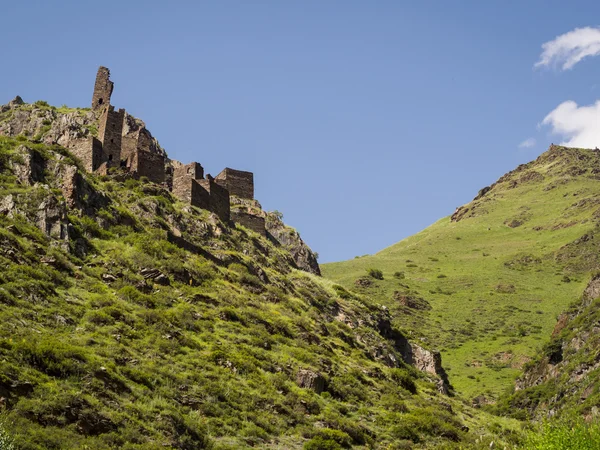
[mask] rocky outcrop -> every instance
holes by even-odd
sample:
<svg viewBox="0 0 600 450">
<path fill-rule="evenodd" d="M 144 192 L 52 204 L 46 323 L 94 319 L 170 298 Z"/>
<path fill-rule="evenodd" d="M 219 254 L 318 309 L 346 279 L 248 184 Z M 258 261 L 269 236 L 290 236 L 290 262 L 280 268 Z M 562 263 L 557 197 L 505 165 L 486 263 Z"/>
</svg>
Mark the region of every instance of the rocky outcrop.
<svg viewBox="0 0 600 450">
<path fill-rule="evenodd" d="M 321 275 L 320 268 L 318 264 L 316 255 L 304 242 L 296 230 L 284 224 L 280 217 L 275 213 L 267 213 L 265 223 L 267 232 L 270 237 L 284 248 L 289 251 L 297 266 L 301 269 L 317 275 Z"/>
<path fill-rule="evenodd" d="M 68 247 L 69 237 L 69 223 L 67 217 L 67 211 L 64 203 L 58 200 L 53 194 L 49 193 L 47 197 L 39 204 L 35 218 L 35 222 L 39 229 L 43 231 L 46 235 L 59 241 L 63 241 Z"/>
<path fill-rule="evenodd" d="M 376 327 L 381 335 L 393 342 L 394 349 L 400 354 L 404 362 L 423 372 L 436 376 L 435 381 L 439 392 L 448 395 L 451 388 L 447 374 L 442 366 L 442 360 L 440 352 L 428 350 L 410 341 L 401 333 L 392 327 L 388 309 L 383 309 L 381 313 L 377 318 L 377 322 Z"/>
<path fill-rule="evenodd" d="M 157 139 L 153 137 L 143 121 L 127 113 L 125 117 L 123 129 L 123 137 L 124 141 L 132 140 L 135 147 L 156 154 L 166 157 L 166 152 L 160 145 Z"/>
<path fill-rule="evenodd" d="M 326 382 L 325 378 L 321 375 L 315 372 L 308 370 L 302 369 L 297 373 L 296 381 L 299 386 L 303 388 L 310 389 L 314 390 L 318 394 L 324 391 L 326 386 Z"/>
<path fill-rule="evenodd" d="M 16 156 L 11 159 L 10 165 L 13 173 L 16 177 L 18 183 L 24 185 L 32 185 L 36 182 L 41 182 L 43 179 L 45 164 L 43 157 L 37 152 L 23 145 L 16 150 Z"/>
<path fill-rule="evenodd" d="M 58 182 L 60 188 L 69 208 L 76 208 L 80 210 L 86 215 L 92 215 L 98 210 L 107 206 L 110 202 L 106 195 L 96 190 L 85 178 L 76 166 L 66 163 L 64 157 L 60 156 L 50 164 L 51 170 Z"/>
<path fill-rule="evenodd" d="M 284 224 L 281 213 L 275 212 L 265 212 L 258 201 L 251 199 L 247 199 L 231 196 L 230 198 L 233 218 L 239 217 L 238 215 L 253 216 L 264 219 L 264 224 L 266 237 L 276 244 L 286 249 L 290 254 L 297 268 L 320 276 L 321 274 L 319 265 L 317 261 L 317 254 L 311 250 L 309 246 L 304 242 L 296 230 Z M 248 224 L 241 224 L 248 226 Z"/>
<path fill-rule="evenodd" d="M 0 135 L 11 136 L 24 135 L 39 140 L 48 145 L 57 144 L 70 149 L 79 142 L 93 135 L 94 128 L 97 117 L 93 112 L 80 110 L 58 109 L 47 106 L 39 102 L 34 104 L 24 104 L 15 100 L 4 106 L 1 111 L 8 114 L 0 119 Z"/>
</svg>

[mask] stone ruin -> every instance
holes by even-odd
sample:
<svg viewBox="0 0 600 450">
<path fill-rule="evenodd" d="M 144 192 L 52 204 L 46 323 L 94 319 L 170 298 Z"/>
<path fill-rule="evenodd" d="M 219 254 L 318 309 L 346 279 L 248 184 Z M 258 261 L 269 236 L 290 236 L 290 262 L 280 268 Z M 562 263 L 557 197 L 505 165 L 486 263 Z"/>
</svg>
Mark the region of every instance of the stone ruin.
<svg viewBox="0 0 600 450">
<path fill-rule="evenodd" d="M 98 117 L 98 136 L 72 140 L 69 144 L 69 148 L 82 162 L 87 171 L 105 175 L 119 171 L 138 179 L 144 177 L 152 182 L 162 184 L 169 188 L 176 197 L 189 204 L 213 212 L 223 221 L 232 220 L 266 237 L 265 218 L 238 209 L 232 214 L 231 210 L 230 195 L 249 200 L 254 200 L 254 186 L 253 173 L 249 172 L 226 168 L 214 178 L 207 174 L 205 178 L 203 166 L 196 162 L 185 165 L 168 159 L 166 154 L 146 128 L 144 123 L 130 115 L 123 109 L 115 110 L 111 103 L 114 84 L 110 79 L 110 69 L 101 66 L 97 73 L 92 100 L 92 110 Z"/>
<path fill-rule="evenodd" d="M 173 196 L 190 205 L 210 211 L 225 222 L 234 222 L 265 237 L 275 244 L 286 249 L 297 268 L 319 275 L 320 271 L 316 255 L 304 242 L 296 231 L 286 226 L 277 213 L 266 213 L 254 198 L 254 173 L 226 168 L 215 177 L 206 174 L 201 164 L 194 162 L 186 165 L 168 158 L 166 153 L 141 120 L 129 114 L 123 109 L 115 109 L 111 102 L 114 85 L 110 78 L 110 70 L 101 66 L 97 72 L 91 107 L 86 110 L 77 108 L 61 111 L 40 101 L 28 106 L 19 96 L 6 105 L 0 105 L 0 136 L 29 136 L 36 142 L 65 147 L 80 160 L 80 166 L 87 171 L 124 181 L 129 178 L 151 181 L 170 191 Z M 71 197 L 86 196 L 85 189 L 79 184 L 83 178 L 75 170 L 70 176 L 73 180 L 68 183 Z M 173 234 L 172 239 L 179 238 Z"/>
</svg>

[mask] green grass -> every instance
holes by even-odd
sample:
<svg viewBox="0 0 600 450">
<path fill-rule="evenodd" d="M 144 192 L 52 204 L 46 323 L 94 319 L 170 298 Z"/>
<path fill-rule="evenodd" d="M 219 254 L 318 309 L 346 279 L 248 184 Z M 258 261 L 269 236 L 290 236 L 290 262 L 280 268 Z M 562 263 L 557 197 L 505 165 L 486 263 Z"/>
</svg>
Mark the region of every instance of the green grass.
<svg viewBox="0 0 600 450">
<path fill-rule="evenodd" d="M 591 243 L 580 244 L 573 252 L 564 246 L 597 229 L 599 185 L 594 170 L 600 163 L 597 152 L 571 149 L 559 149 L 548 153 L 502 180 L 483 198 L 469 204 L 467 214 L 458 222 L 443 218 L 425 230 L 375 254 L 343 262 L 322 265 L 322 274 L 354 292 L 361 292 L 395 312 L 397 325 L 411 331 L 411 336 L 421 338 L 431 347 L 441 350 L 445 367 L 458 393 L 469 398 L 480 396 L 495 398 L 512 385 L 523 364 L 534 356 L 549 338 L 558 314 L 581 295 L 592 271 L 598 266 L 598 257 Z M 432 306 L 431 312 L 412 311 L 401 307 L 392 299 L 395 291 L 411 292 L 425 298 Z M 372 268 L 382 270 L 384 279 L 366 288 L 358 288 L 354 282 Z M 403 273 L 405 278 L 395 277 L 394 273 Z M 543 176 L 527 176 L 535 171 Z"/>
<path fill-rule="evenodd" d="M 433 378 L 402 363 L 385 365 L 389 355 L 401 361 L 399 350 L 379 333 L 378 325 L 387 315 L 371 299 L 324 279 L 291 268 L 289 253 L 256 234 L 208 220 L 208 213 L 176 202 L 167 191 L 138 181 L 125 183 L 84 175 L 91 191 L 108 196 L 108 204 L 93 204 L 94 194 L 83 200 L 85 211 L 74 208 L 66 211 L 72 240 L 65 246 L 49 238 L 34 225 L 39 203 L 49 196 L 61 197 L 60 182 L 48 173 L 44 180 L 51 188 L 14 184 L 13 164 L 19 163 L 18 145 L 28 145 L 53 164 L 70 164 L 72 160 L 64 149 L 35 144 L 23 137 L 16 139 L 0 137 L 0 173 L 3 191 L 13 195 L 19 214 L 0 216 L 0 389 L 5 399 L 4 433 L 14 438 L 17 448 L 27 450 L 54 448 L 74 449 L 245 448 L 334 448 L 406 445 L 454 448 L 473 445 L 476 439 L 514 445 L 523 437 L 519 422 L 473 410 L 460 399 L 439 394 Z M 296 379 L 300 370 L 310 370 L 325 378 L 325 392 L 319 393 L 299 386 Z M 169 233 L 174 228 L 199 251 L 190 252 L 170 242 Z M 157 271 L 168 279 L 167 283 L 145 277 L 145 268 Z M 403 282 L 384 270 L 385 282 Z"/>
</svg>

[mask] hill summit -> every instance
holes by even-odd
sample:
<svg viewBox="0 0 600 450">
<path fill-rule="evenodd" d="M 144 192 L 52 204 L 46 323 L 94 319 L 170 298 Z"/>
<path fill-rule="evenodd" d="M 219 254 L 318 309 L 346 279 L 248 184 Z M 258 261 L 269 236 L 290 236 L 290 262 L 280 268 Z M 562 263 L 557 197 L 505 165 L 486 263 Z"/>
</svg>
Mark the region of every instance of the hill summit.
<svg viewBox="0 0 600 450">
<path fill-rule="evenodd" d="M 600 151 L 552 146 L 535 160 L 520 166 L 478 192 L 473 200 L 424 230 L 376 254 L 322 266 L 323 274 L 353 292 L 365 295 L 387 306 L 395 318 L 395 325 L 407 331 L 410 336 L 441 352 L 445 367 L 458 393 L 467 397 L 475 405 L 493 403 L 508 389 L 512 389 L 524 366 L 539 353 L 548 341 L 560 314 L 580 298 L 590 279 L 600 267 L 600 241 L 596 238 L 600 216 Z M 367 275 L 372 269 L 381 272 L 380 280 Z"/>
</svg>

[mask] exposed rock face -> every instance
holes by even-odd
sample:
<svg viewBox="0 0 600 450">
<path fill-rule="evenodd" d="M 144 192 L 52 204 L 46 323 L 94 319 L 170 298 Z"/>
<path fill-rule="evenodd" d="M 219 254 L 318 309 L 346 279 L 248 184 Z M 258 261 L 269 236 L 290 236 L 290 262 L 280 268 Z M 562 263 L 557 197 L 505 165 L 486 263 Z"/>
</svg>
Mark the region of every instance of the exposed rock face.
<svg viewBox="0 0 600 450">
<path fill-rule="evenodd" d="M 592 301 L 600 297 L 600 275 L 596 275 L 588 284 L 584 292 L 583 296 L 585 304 L 588 305 Z"/>
<path fill-rule="evenodd" d="M 56 109 L 37 105 L 19 103 L 14 101 L 1 108 L 10 115 L 0 121 L 0 135 L 11 136 L 24 135 L 38 138 L 47 145 L 58 144 L 67 148 L 71 148 L 92 135 L 93 124 L 96 120 L 95 113 L 76 110 L 61 112 Z"/>
<path fill-rule="evenodd" d="M 294 229 L 285 225 L 277 215 L 269 212 L 266 217 L 266 229 L 268 234 L 277 242 L 289 251 L 298 267 L 303 270 L 319 275 L 321 274 L 315 253 L 307 246 L 301 238 L 298 232 Z"/>
<path fill-rule="evenodd" d="M 390 340 L 394 343 L 394 349 L 399 352 L 404 362 L 415 367 L 420 371 L 428 373 L 437 377 L 436 382 L 439 392 L 448 395 L 451 387 L 446 373 L 442 366 L 442 361 L 441 354 L 436 351 L 431 351 L 411 342 L 401 333 L 396 330 L 392 327 L 389 313 L 386 308 L 379 317 L 376 326 L 382 336 Z"/>
<path fill-rule="evenodd" d="M 69 241 L 69 223 L 67 217 L 67 212 L 65 204 L 59 201 L 54 195 L 49 192 L 47 197 L 39 204 L 35 218 L 35 222 L 39 229 L 43 231 L 48 236 L 62 242 L 67 248 Z"/>
<path fill-rule="evenodd" d="M 153 137 L 142 120 L 128 114 L 126 114 L 123 126 L 123 145 L 124 159 L 135 150 L 140 150 L 166 157 L 166 152 L 160 145 L 157 139 Z"/>
<path fill-rule="evenodd" d="M 40 154 L 22 145 L 17 150 L 18 157 L 13 159 L 11 162 L 11 167 L 13 172 L 17 179 L 17 182 L 24 185 L 32 185 L 36 182 L 42 182 L 43 177 L 45 162 Z"/>
<path fill-rule="evenodd" d="M 56 163 L 52 165 L 52 172 L 59 182 L 60 188 L 69 208 L 77 208 L 83 210 L 86 215 L 93 215 L 94 211 L 106 206 L 109 204 L 109 200 L 104 194 L 97 191 L 93 188 L 81 174 L 76 166 L 69 164 L 58 164 Z"/>
<path fill-rule="evenodd" d="M 233 219 L 245 218 L 239 223 L 264 235 L 273 242 L 283 247 L 289 251 L 296 266 L 300 269 L 320 276 L 321 274 L 316 255 L 301 238 L 299 233 L 294 229 L 284 224 L 281 215 L 275 212 L 265 212 L 258 201 L 235 196 L 231 196 L 230 199 Z M 249 216 L 255 216 L 257 220 L 251 220 Z M 263 231 L 263 219 L 264 223 L 265 231 Z"/>
<path fill-rule="evenodd" d="M 437 375 L 442 370 L 441 361 L 441 355 L 437 352 L 433 352 L 411 343 L 410 348 L 411 351 L 409 357 L 412 364 L 421 371 Z"/>
<path fill-rule="evenodd" d="M 303 369 L 298 372 L 296 380 L 298 385 L 303 388 L 312 389 L 317 393 L 321 393 L 325 390 L 326 382 L 325 378 L 321 375 L 309 370 L 305 370 Z"/>
</svg>

